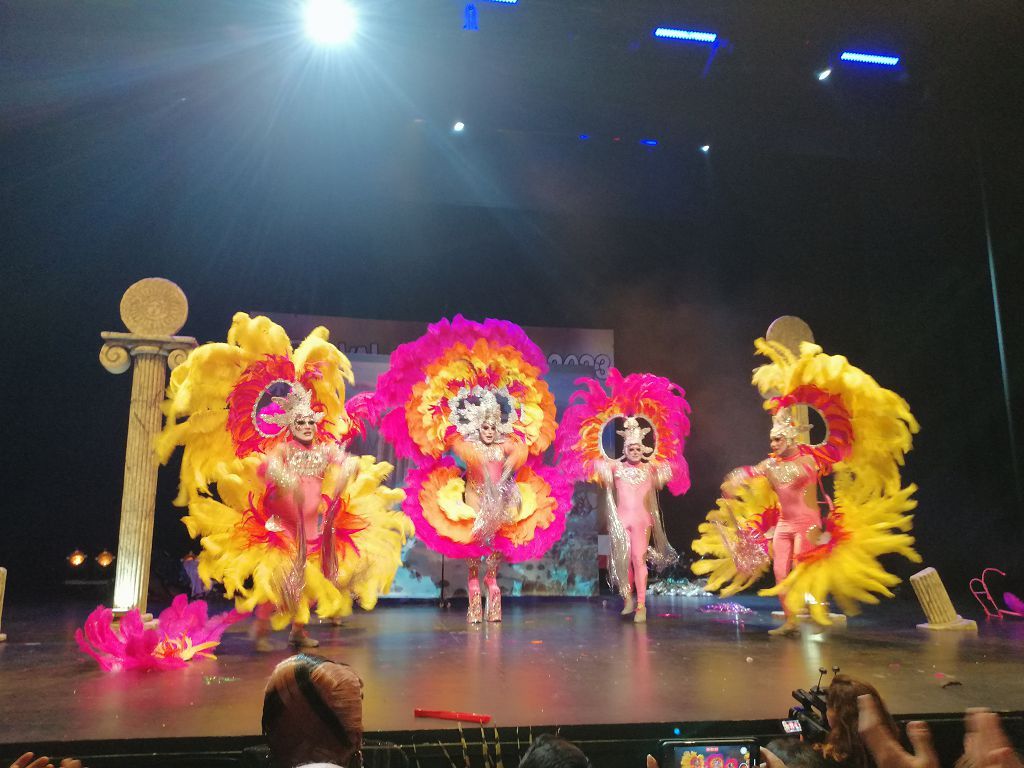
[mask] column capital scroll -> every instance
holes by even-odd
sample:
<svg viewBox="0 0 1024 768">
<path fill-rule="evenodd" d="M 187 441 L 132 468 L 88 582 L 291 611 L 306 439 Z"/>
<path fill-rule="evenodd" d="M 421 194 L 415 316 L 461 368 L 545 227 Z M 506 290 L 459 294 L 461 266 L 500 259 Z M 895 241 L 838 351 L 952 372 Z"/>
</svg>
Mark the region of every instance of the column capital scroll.
<svg viewBox="0 0 1024 768">
<path fill-rule="evenodd" d="M 146 355 L 155 355 L 167 358 L 169 368 L 173 369 L 183 362 L 189 352 L 198 345 L 195 338 L 182 336 L 152 336 L 120 332 L 101 332 L 101 337 L 105 342 L 100 351 L 100 361 L 104 368 L 114 374 L 125 373 L 131 366 L 131 358 Z"/>
</svg>

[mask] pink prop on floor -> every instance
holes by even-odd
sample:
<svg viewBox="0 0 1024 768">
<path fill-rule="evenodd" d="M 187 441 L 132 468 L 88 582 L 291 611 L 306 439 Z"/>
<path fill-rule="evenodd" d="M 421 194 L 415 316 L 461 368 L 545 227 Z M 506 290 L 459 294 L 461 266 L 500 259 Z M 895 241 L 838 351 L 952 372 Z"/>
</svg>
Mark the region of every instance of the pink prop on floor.
<svg viewBox="0 0 1024 768">
<path fill-rule="evenodd" d="M 179 594 L 159 616 L 157 629 L 148 629 L 144 626 L 138 609 L 132 609 L 121 618 L 119 628 L 114 628 L 112 610 L 100 605 L 87 617 L 84 627 L 75 631 L 75 638 L 81 650 L 95 660 L 104 671 L 118 671 L 126 669 L 157 670 L 182 668 L 193 658 L 215 658 L 212 651 L 219 643 L 222 635 L 228 626 L 244 617 L 233 609 L 209 620 L 207 604 L 201 601 L 189 603 L 187 596 Z"/>
<path fill-rule="evenodd" d="M 1000 608 L 991 595 L 986 579 L 991 572 L 1005 577 L 1006 573 L 994 567 L 989 567 L 982 571 L 981 577 L 976 577 L 970 580 L 969 585 L 972 593 L 985 611 L 987 618 L 996 618 L 1001 619 L 1007 616 L 1024 618 L 1024 601 L 1008 591 L 1002 595 L 1007 608 Z"/>
</svg>

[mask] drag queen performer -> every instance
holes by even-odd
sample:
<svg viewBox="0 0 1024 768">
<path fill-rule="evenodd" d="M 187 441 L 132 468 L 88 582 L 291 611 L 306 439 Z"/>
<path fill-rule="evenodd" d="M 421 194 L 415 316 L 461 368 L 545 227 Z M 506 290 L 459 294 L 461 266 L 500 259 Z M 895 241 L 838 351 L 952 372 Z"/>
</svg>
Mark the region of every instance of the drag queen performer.
<svg viewBox="0 0 1024 768">
<path fill-rule="evenodd" d="M 542 465 L 540 456 L 552 441 L 556 429 L 554 399 L 542 377 L 548 368 L 543 353 L 516 324 L 490 319 L 478 324 L 458 316 L 432 324 L 421 338 L 398 347 L 392 354 L 389 370 L 378 379 L 377 389 L 361 400 L 357 414 L 380 427 L 381 436 L 394 445 L 397 456 L 411 458 L 418 466 L 407 475 L 407 495 L 403 508 L 415 523 L 417 535 L 428 547 L 448 557 L 467 559 L 469 565 L 467 622 L 501 621 L 501 594 L 496 575 L 502 559 L 512 563 L 541 557 L 562 534 L 572 491 L 570 485 L 555 469 Z M 479 567 L 484 558 L 487 607 L 482 607 Z"/>
<path fill-rule="evenodd" d="M 265 426 L 276 425 L 289 433 L 272 451 L 259 470 L 266 483 L 264 510 L 269 516 L 264 524 L 266 530 L 287 535 L 295 542 L 295 563 L 291 571 L 278 574 L 278 593 L 283 605 L 294 607 L 302 591 L 307 554 L 310 546 L 322 552 L 322 570 L 326 577 L 337 571 L 335 551 L 333 539 L 340 496 L 357 470 L 358 460 L 348 455 L 338 443 L 330 440 L 317 441 L 316 428 L 325 415 L 312 410 L 310 391 L 300 384 L 293 384 L 285 396 L 272 396 L 270 405 L 262 409 L 257 416 Z M 257 606 L 254 612 L 256 619 L 252 634 L 258 651 L 273 650 L 269 640 L 270 618 L 274 611 L 274 603 L 266 602 Z M 320 644 L 306 633 L 304 624 L 294 620 L 288 642 L 298 648 L 316 647 Z M 325 514 L 321 515 L 324 479 L 332 465 L 340 468 L 333 493 Z"/>
<path fill-rule="evenodd" d="M 527 447 L 514 433 L 518 410 L 514 399 L 509 396 L 507 390 L 496 392 L 477 387 L 470 391 L 463 390 L 449 402 L 452 422 L 457 432 L 451 439 L 451 451 L 465 466 L 465 504 L 476 512 L 470 537 L 473 542 L 489 547 L 499 529 L 514 522 L 522 507 L 522 499 L 514 477 L 527 459 Z M 497 572 L 501 559 L 500 551 L 493 550 L 486 556 L 484 584 L 487 589 L 487 621 L 501 621 L 501 595 L 497 580 Z M 474 558 L 469 561 L 468 586 L 469 605 L 467 620 L 471 623 L 479 623 L 483 617 L 478 559 Z M 503 420 L 499 397 L 508 415 Z"/>
<path fill-rule="evenodd" d="M 774 528 L 765 535 L 771 542 L 771 556 L 776 584 L 782 584 L 792 569 L 794 560 L 813 547 L 812 536 L 816 541 L 820 535 L 822 522 L 817 493 L 821 475 L 830 469 L 829 461 L 816 462 L 810 452 L 801 452 L 797 441 L 801 433 L 809 430 L 795 425 L 789 410 L 779 410 L 774 415 L 770 438 L 771 455 L 756 466 L 739 467 L 728 474 L 722 485 L 723 497 L 732 498 L 744 482 L 756 477 L 766 478 L 778 500 L 778 513 Z M 787 620 L 781 626 L 769 631 L 769 635 L 786 635 L 798 632 L 798 620 L 788 611 L 784 592 L 780 592 L 780 600 Z"/>
<path fill-rule="evenodd" d="M 900 582 L 877 561 L 880 555 L 894 552 L 919 562 L 910 534 L 915 486 L 902 487 L 899 469 L 918 427 L 905 401 L 839 356 L 827 356 L 815 344 L 801 343 L 799 356 L 777 344 L 758 339 L 756 349 L 772 361 L 756 370 L 752 381 L 767 399 L 764 407 L 773 414 L 770 457 L 755 466 L 733 469 L 722 484 L 723 495 L 700 528 L 701 537 L 692 543 L 695 551 L 705 557 L 693 564 L 694 573 L 709 576 L 707 588 L 728 597 L 754 584 L 772 564 L 777 586 L 760 593 L 779 596 L 787 620 L 772 635 L 798 635 L 798 616 L 806 611 L 820 624 L 829 624 L 827 601 L 832 596 L 846 613 L 857 613 L 859 602 L 878 603 L 878 595 L 893 596 L 889 588 Z M 827 429 L 824 440 L 815 446 L 798 443 L 799 435 L 808 429 L 794 423 L 792 408 L 804 405 L 820 413 Z M 827 517 L 822 521 L 818 499 L 822 476 L 834 474 L 835 503 L 826 495 Z"/>
<path fill-rule="evenodd" d="M 348 360 L 327 339 L 326 329 L 318 328 L 294 351 L 284 330 L 267 318 L 237 313 L 225 343 L 201 345 L 173 372 L 165 406 L 168 421 L 158 441 L 158 452 L 165 462 L 178 444 L 183 448 L 178 504 L 188 506 L 189 514 L 183 519 L 191 534 L 202 539 L 199 572 L 205 583 L 220 581 L 240 612 L 256 612 L 254 635 L 258 649 L 269 649 L 268 629 L 292 625 L 291 643 L 304 648 L 317 643 L 304 632 L 313 605 L 321 618 L 351 614 L 354 600 L 368 611 L 389 588 L 400 563 L 402 545 L 413 530 L 409 519 L 393 509 L 405 495 L 382 484 L 392 467 L 368 457 L 348 457 L 341 443 L 353 427 L 344 407 L 345 379 L 352 379 Z"/>
<path fill-rule="evenodd" d="M 689 474 L 683 451 L 686 437 L 689 433 L 689 406 L 681 389 L 666 379 L 649 374 L 632 374 L 624 378 L 614 367 L 607 377 L 610 394 L 596 380 L 580 379 L 575 383 L 585 385 L 570 398 L 556 441 L 560 465 L 573 480 L 592 480 L 605 488 L 608 513 L 608 529 L 611 545 L 608 571 L 610 584 L 618 588 L 624 600 L 622 615 L 634 614 L 634 623 L 646 623 L 646 591 L 649 561 L 656 570 L 668 567 L 678 560 L 677 554 L 668 542 L 657 500 L 657 491 L 665 485 L 676 495 L 685 493 L 689 486 Z M 617 432 L 623 439 L 623 456 L 617 460 L 608 459 L 603 450 L 603 436 L 607 424 L 625 415 L 622 430 Z M 646 445 L 644 441 L 649 434 L 655 446 Z M 641 419 L 653 426 L 641 427 Z"/>
</svg>

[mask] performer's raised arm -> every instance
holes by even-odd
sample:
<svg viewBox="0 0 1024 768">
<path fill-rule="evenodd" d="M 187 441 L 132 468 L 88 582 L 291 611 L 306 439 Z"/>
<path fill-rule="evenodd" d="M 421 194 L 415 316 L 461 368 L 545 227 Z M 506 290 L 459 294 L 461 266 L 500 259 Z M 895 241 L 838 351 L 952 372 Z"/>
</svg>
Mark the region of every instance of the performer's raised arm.
<svg viewBox="0 0 1024 768">
<path fill-rule="evenodd" d="M 518 470 L 525 464 L 528 456 L 528 450 L 524 442 L 513 435 L 503 444 L 503 448 L 505 455 L 505 460 L 503 464 L 501 477 L 499 485 L 503 484 L 513 477 Z"/>
<path fill-rule="evenodd" d="M 739 488 L 754 478 L 765 476 L 766 460 L 754 465 L 746 465 L 734 468 L 725 477 L 721 485 L 721 491 L 724 498 L 733 498 L 736 494 Z"/>
</svg>

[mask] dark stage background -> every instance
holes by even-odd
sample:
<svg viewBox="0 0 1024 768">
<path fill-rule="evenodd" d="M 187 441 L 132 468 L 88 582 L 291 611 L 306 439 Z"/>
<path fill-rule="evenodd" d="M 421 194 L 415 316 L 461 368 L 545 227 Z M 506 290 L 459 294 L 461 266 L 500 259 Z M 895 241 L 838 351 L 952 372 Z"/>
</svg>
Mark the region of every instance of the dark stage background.
<svg viewBox="0 0 1024 768">
<path fill-rule="evenodd" d="M 750 381 L 753 342 L 782 313 L 806 319 L 827 351 L 847 357 L 909 400 L 922 425 L 904 477 L 920 485 L 916 532 L 925 563 L 937 566 L 967 614 L 966 579 L 990 564 L 1015 571 L 1019 585 L 1022 511 L 1010 437 L 1021 438 L 1023 193 L 1021 10 L 1016 2 L 964 4 L 886 3 L 686 3 L 523 0 L 513 8 L 479 2 L 480 32 L 461 31 L 463 3 L 429 0 L 367 3 L 360 45 L 340 54 L 309 49 L 284 2 L 169 0 L 143 3 L 13 0 L 0 7 L 0 170 L 7 444 L 0 563 L 9 567 L 9 599 L 59 590 L 64 557 L 76 546 L 93 553 L 116 542 L 130 376 L 112 377 L 99 366 L 100 330 L 120 330 L 119 296 L 136 279 L 159 275 L 178 282 L 191 302 L 185 334 L 221 341 L 236 309 L 428 321 L 455 314 L 505 318 L 525 325 L 615 328 L 618 367 L 663 374 L 685 386 L 693 409 L 691 493 L 665 502 L 671 540 L 685 549 L 727 469 L 765 455 L 768 423 Z M 176 476 L 162 472 L 155 547 L 173 562 L 191 546 L 170 502 Z M 842 49 L 859 47 L 898 51 L 904 64 L 897 72 L 838 67 L 827 82 L 813 75 Z M 729 37 L 704 76 L 708 48 L 655 42 L 651 27 L 674 23 Z M 985 234 L 996 262 L 1016 425 L 1007 422 Z M 448 130 L 455 118 L 468 123 L 461 136 Z"/>
</svg>

